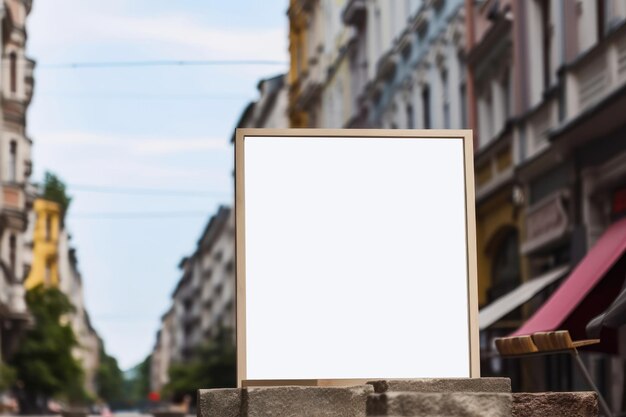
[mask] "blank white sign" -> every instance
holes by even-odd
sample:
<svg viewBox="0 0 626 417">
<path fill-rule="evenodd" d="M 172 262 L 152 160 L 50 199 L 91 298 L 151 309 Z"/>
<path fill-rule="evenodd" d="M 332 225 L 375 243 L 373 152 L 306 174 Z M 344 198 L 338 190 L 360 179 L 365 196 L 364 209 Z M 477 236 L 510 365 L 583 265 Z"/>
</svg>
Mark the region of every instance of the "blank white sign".
<svg viewBox="0 0 626 417">
<path fill-rule="evenodd" d="M 243 143 L 243 210 L 245 249 L 245 286 L 245 380 L 304 379 L 470 377 L 470 340 L 464 144 L 462 138 L 317 137 L 285 137 L 245 136 Z"/>
</svg>

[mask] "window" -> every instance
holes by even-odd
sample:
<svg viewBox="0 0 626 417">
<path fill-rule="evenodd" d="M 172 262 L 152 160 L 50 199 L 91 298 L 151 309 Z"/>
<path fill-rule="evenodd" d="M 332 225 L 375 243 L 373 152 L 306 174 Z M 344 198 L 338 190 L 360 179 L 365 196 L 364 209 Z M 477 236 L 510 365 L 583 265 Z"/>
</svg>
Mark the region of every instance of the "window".
<svg viewBox="0 0 626 417">
<path fill-rule="evenodd" d="M 10 265 L 11 271 L 14 277 L 16 276 L 16 245 L 16 236 L 13 234 L 11 234 L 9 240 L 9 249 Z"/>
<path fill-rule="evenodd" d="M 541 3 L 542 46 L 543 64 L 543 78 L 544 90 L 548 90 L 550 86 L 550 74 L 551 46 L 551 25 L 550 8 L 551 4 L 550 0 L 542 0 Z"/>
<path fill-rule="evenodd" d="M 449 89 L 448 76 L 447 71 L 441 71 L 442 95 L 442 108 L 443 116 L 444 128 L 449 129 L 451 124 L 450 119 L 450 110 L 449 93 Z"/>
<path fill-rule="evenodd" d="M 295 36 L 296 36 L 295 48 L 296 56 L 296 70 L 299 77 L 304 68 L 303 67 L 303 45 L 301 40 L 301 36 L 298 32 Z"/>
<path fill-rule="evenodd" d="M 616 221 L 626 216 L 626 185 L 613 192 L 612 202 L 611 207 L 611 220 Z"/>
<path fill-rule="evenodd" d="M 51 283 L 51 266 L 50 261 L 46 261 L 45 269 L 45 273 L 44 280 L 45 280 L 44 284 L 46 285 L 50 285 Z"/>
<path fill-rule="evenodd" d="M 381 13 L 380 8 L 376 7 L 374 15 L 375 19 L 374 23 L 375 31 L 375 45 L 376 47 L 375 54 L 376 58 L 382 54 L 382 28 Z"/>
<path fill-rule="evenodd" d="M 10 144 L 9 168 L 9 182 L 17 182 L 17 141 L 11 141 Z"/>
<path fill-rule="evenodd" d="M 461 84 L 460 89 L 460 105 L 461 123 L 461 127 L 464 128 L 468 128 L 467 111 L 467 97 L 466 84 Z"/>
<path fill-rule="evenodd" d="M 511 116 L 511 96 L 510 73 L 510 69 L 506 67 L 502 80 L 502 85 L 504 108 L 504 122 L 506 123 Z"/>
<path fill-rule="evenodd" d="M 491 299 L 495 299 L 509 292 L 517 287 L 521 283 L 520 261 L 520 257 L 518 245 L 518 233 L 514 230 L 510 230 L 499 243 L 498 248 L 494 256 L 493 262 L 492 277 L 493 281 L 492 286 L 489 292 Z"/>
<path fill-rule="evenodd" d="M 10 89 L 13 94 L 17 91 L 17 57 L 15 52 L 11 52 L 9 56 L 10 76 Z"/>
<path fill-rule="evenodd" d="M 407 103 L 406 108 L 406 112 L 407 128 L 410 129 L 414 129 L 415 127 L 414 114 L 413 106 L 409 103 Z"/>
<path fill-rule="evenodd" d="M 484 104 L 485 113 L 483 116 L 484 124 L 484 128 L 482 132 L 482 136 L 485 141 L 484 143 L 491 139 L 494 134 L 494 129 L 493 124 L 494 120 L 493 113 L 494 115 L 493 108 L 492 92 L 488 85 L 487 90 L 485 98 L 485 106 Z"/>
<path fill-rule="evenodd" d="M 431 128 L 430 104 L 430 90 L 428 86 L 424 86 L 422 90 L 422 104 L 423 120 L 423 124 L 425 129 Z"/>
<path fill-rule="evenodd" d="M 45 237 L 46 241 L 50 241 L 51 239 L 51 235 L 52 221 L 51 216 L 50 214 L 46 214 L 45 219 Z"/>
<path fill-rule="evenodd" d="M 596 0 L 596 5 L 597 31 L 597 35 L 598 41 L 605 37 L 607 28 L 606 21 L 607 13 L 606 0 Z"/>
</svg>

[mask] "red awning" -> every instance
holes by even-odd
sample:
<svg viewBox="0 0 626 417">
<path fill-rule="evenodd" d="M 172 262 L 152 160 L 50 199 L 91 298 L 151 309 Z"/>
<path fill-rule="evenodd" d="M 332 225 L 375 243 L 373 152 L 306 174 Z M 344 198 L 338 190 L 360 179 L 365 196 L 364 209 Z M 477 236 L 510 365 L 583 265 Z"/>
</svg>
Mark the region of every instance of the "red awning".
<svg viewBox="0 0 626 417">
<path fill-rule="evenodd" d="M 589 320 L 604 311 L 617 296 L 624 282 L 624 271 L 626 262 L 621 261 L 626 250 L 626 219 L 622 219 L 610 226 L 571 273 L 554 293 L 528 321 L 510 336 L 528 335 L 543 331 L 553 331 L 559 329 L 568 330 L 578 338 L 585 338 L 584 329 Z"/>
</svg>

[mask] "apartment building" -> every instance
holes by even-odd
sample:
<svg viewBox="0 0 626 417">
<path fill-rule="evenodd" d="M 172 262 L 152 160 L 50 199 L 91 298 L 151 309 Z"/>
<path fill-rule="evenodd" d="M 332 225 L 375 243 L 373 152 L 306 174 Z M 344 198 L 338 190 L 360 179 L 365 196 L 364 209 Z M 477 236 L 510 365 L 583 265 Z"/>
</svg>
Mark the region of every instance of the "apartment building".
<svg viewBox="0 0 626 417">
<path fill-rule="evenodd" d="M 481 1 L 427 0 L 291 0 L 289 6 L 290 37 L 289 114 L 292 127 L 447 128 L 470 128 L 474 130 L 479 296 L 481 319 L 482 374 L 512 376 L 514 389 L 546 391 L 553 390 L 588 389 L 567 358 L 547 358 L 525 361 L 501 360 L 493 348 L 492 339 L 515 332 L 553 330 L 554 322 L 577 338 L 585 338 L 585 324 L 610 303 L 625 283 L 626 261 L 619 246 L 608 248 L 613 257 L 570 304 L 567 315 L 545 319 L 559 288 L 571 286 L 569 279 L 592 261 L 599 262 L 595 244 L 605 245 L 607 235 L 616 235 L 626 213 L 626 126 L 622 113 L 626 99 L 626 3 L 619 0 L 485 0 Z M 583 355 L 599 386 L 607 395 L 616 412 L 623 402 L 623 331 L 607 330 L 600 347 Z"/>
<path fill-rule="evenodd" d="M 200 346 L 216 338 L 222 332 L 231 332 L 234 344 L 236 322 L 235 299 L 236 286 L 235 265 L 235 214 L 231 207 L 221 206 L 207 223 L 196 245 L 196 250 L 190 255 L 182 259 L 179 265 L 182 275 L 172 295 L 172 305 L 162 317 L 151 359 L 151 389 L 156 392 L 160 392 L 169 379 L 168 371 L 171 364 L 190 360 Z M 260 80 L 257 86 L 259 97 L 245 107 L 235 126 L 239 127 L 287 128 L 288 124 L 287 106 L 288 100 L 288 93 L 285 74 L 275 76 Z"/>
<path fill-rule="evenodd" d="M 0 4 L 0 25 L 3 35 L 0 44 L 0 90 L 2 97 L 0 124 L 0 181 L 2 188 L 0 195 L 0 361 L 4 361 L 16 350 L 20 335 L 29 321 L 29 317 L 24 298 L 23 282 L 28 272 L 26 265 L 25 233 L 27 226 L 27 214 L 35 196 L 28 182 L 32 171 L 31 152 L 31 140 L 26 133 L 26 113 L 32 97 L 34 84 L 33 71 L 35 63 L 25 55 L 27 37 L 26 32 L 26 20 L 32 8 L 32 0 L 2 0 Z"/>
</svg>

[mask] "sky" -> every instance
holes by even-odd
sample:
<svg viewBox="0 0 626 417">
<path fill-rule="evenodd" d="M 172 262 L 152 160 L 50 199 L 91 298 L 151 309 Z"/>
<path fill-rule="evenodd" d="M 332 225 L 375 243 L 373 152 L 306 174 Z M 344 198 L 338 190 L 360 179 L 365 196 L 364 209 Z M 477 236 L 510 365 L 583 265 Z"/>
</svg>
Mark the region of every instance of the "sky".
<svg viewBox="0 0 626 417">
<path fill-rule="evenodd" d="M 35 0 L 27 25 L 28 35 L 27 54 L 37 61 L 34 97 L 28 113 L 27 130 L 33 141 L 33 181 L 40 182 L 46 170 L 53 172 L 66 182 L 72 199 L 66 223 L 77 251 L 86 304 L 94 326 L 104 340 L 107 351 L 117 358 L 123 370 L 142 362 L 153 347 L 161 316 L 171 303 L 170 296 L 180 275 L 177 265 L 182 257 L 192 252 L 205 224 L 220 204 L 232 204 L 232 149 L 228 140 L 246 103 L 257 98 L 257 80 L 287 71 L 287 0 L 241 0 L 229 2 L 213 0 Z M 151 61 L 158 60 L 278 60 L 278 65 L 214 66 L 166 66 L 71 68 L 65 64 L 100 62 Z"/>
</svg>

